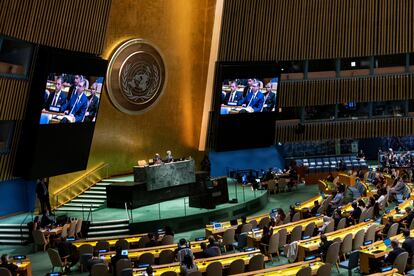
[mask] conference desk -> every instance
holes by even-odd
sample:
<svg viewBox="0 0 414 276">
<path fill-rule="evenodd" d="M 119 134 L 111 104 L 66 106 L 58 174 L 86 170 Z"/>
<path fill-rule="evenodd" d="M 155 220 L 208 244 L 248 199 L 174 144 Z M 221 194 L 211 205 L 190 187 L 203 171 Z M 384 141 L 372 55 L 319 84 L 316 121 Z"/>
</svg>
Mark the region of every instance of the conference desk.
<svg viewBox="0 0 414 276">
<path fill-rule="evenodd" d="M 23 260 L 14 260 L 13 263 L 14 264 L 18 267 L 16 271 L 19 274 L 17 275 L 28 276 L 32 276 L 32 266 L 30 260 L 27 258 Z"/>
<path fill-rule="evenodd" d="M 222 226 L 221 228 L 214 229 L 213 225 L 206 225 L 205 232 L 206 237 L 208 237 L 211 235 L 215 236 L 216 237 L 220 235 L 221 236 L 223 235 L 226 230 L 232 228 L 236 229 L 237 227 L 237 225 L 231 225 L 230 221 L 227 221 L 223 222 L 219 222 L 223 225 Z M 266 218 L 264 217 L 269 217 L 269 213 L 265 214 L 263 214 L 255 216 L 249 217 L 247 217 L 247 223 L 250 221 L 255 220 L 259 223 L 261 219 Z M 236 223 L 241 224 L 241 219 L 238 219 Z"/>
<path fill-rule="evenodd" d="M 379 240 L 373 244 L 361 247 L 360 254 L 360 269 L 362 273 L 369 273 L 369 263 L 370 259 L 377 259 L 382 258 L 388 253 L 392 250 L 391 246 L 387 247 L 384 243 L 383 240 Z M 391 236 L 391 240 L 393 240 L 397 239 L 400 243 L 401 244 L 405 239 L 402 234 L 399 234 L 392 237 Z M 414 236 L 414 230 L 410 230 L 410 236 Z"/>
<path fill-rule="evenodd" d="M 313 217 L 281 225 L 277 226 L 273 228 L 273 233 L 275 234 L 281 229 L 285 228 L 287 231 L 288 235 L 291 233 L 296 226 L 301 225 L 302 227 L 302 231 L 304 230 L 306 226 L 312 223 L 314 223 L 317 227 L 321 227 L 323 224 L 323 216 L 318 216 L 320 217 Z M 254 247 L 259 248 L 261 237 L 262 239 L 262 230 L 258 231 L 252 231 L 248 233 L 247 240 L 247 245 L 250 247 Z"/>
<path fill-rule="evenodd" d="M 133 166 L 134 178 L 134 182 L 145 182 L 146 184 L 147 191 L 157 190 L 196 182 L 195 171 L 195 162 L 192 158 L 191 160 L 178 161 L 167 163 L 158 164 L 149 166 Z"/>
<path fill-rule="evenodd" d="M 408 214 L 406 213 L 405 209 L 406 207 L 410 207 L 413 208 L 413 204 L 414 196 L 411 196 L 411 197 L 407 199 L 402 203 L 398 205 L 399 211 L 398 213 L 395 208 L 386 213 L 385 212 L 382 218 L 382 223 L 384 224 L 388 223 L 388 217 L 393 217 L 394 222 L 399 222 L 406 218 Z"/>
<path fill-rule="evenodd" d="M 72 242 L 73 246 L 74 245 L 78 248 L 83 245 L 86 244 L 93 245 L 91 246 L 96 246 L 97 242 L 101 241 L 105 241 L 104 240 L 108 242 L 110 247 L 114 247 L 117 241 L 121 239 L 125 239 L 131 245 L 136 245 L 141 239 L 143 237 L 148 235 L 146 232 L 145 234 L 129 235 L 121 236 L 114 238 L 105 238 L 107 239 L 98 238 L 83 240 L 77 240 Z"/>
<path fill-rule="evenodd" d="M 293 276 L 297 275 L 298 271 L 304 267 L 308 266 L 312 269 L 311 270 L 312 275 L 317 275 L 317 272 L 320 267 L 325 264 L 318 258 L 314 260 L 298 262 L 293 263 L 280 266 L 277 266 L 260 270 L 253 271 L 240 274 L 236 274 L 239 276 L 243 276 L 264 275 L 268 275 L 289 276 Z"/>
<path fill-rule="evenodd" d="M 199 272 L 205 272 L 208 265 L 214 262 L 220 262 L 224 269 L 229 267 L 231 263 L 235 260 L 240 259 L 244 261 L 245 265 L 248 265 L 249 261 L 253 256 L 261 254 L 260 250 L 256 250 L 248 252 L 242 252 L 208 258 L 199 259 L 195 259 L 194 261 L 198 268 Z M 178 276 L 180 273 L 180 265 L 177 261 L 173 263 L 169 264 L 152 266 L 154 274 L 152 275 L 156 276 L 160 275 L 165 272 L 170 271 L 176 272 Z M 134 270 L 133 275 L 140 275 L 146 269 L 137 269 L 139 270 Z M 264 259 L 267 260 L 267 257 Z"/>
<path fill-rule="evenodd" d="M 175 251 L 173 250 L 177 249 L 177 244 L 173 244 L 169 245 L 165 245 L 153 247 L 134 249 L 128 251 L 128 255 L 129 259 L 134 260 L 138 260 L 141 255 L 145 253 L 151 253 L 153 254 L 155 259 L 159 258 L 159 254 L 164 250 L 170 250 Z M 191 249 L 194 254 L 196 254 L 202 252 L 201 243 L 208 243 L 208 240 L 204 240 L 200 241 L 190 242 Z M 115 251 L 112 251 L 103 253 L 100 254 L 101 258 L 103 256 L 106 262 L 110 263 L 111 257 L 115 255 Z"/>
<path fill-rule="evenodd" d="M 342 215 L 342 216 L 346 217 L 346 216 L 350 215 L 353 210 L 352 203 L 356 201 L 355 200 L 341 207 Z M 369 197 L 362 197 L 357 200 L 363 200 L 365 204 L 368 204 L 369 200 Z"/>
<path fill-rule="evenodd" d="M 307 212 L 311 210 L 314 206 L 314 203 L 316 200 L 321 204 L 324 198 L 323 199 L 322 195 L 317 195 L 301 203 L 296 205 L 295 207 L 295 211 L 300 212 Z"/>
<path fill-rule="evenodd" d="M 362 229 L 366 231 L 368 227 L 374 224 L 378 226 L 376 231 L 381 231 L 384 227 L 384 225 L 379 224 L 372 221 L 360 223 L 359 224 L 332 232 L 325 234 L 328 240 L 333 240 L 336 238 L 341 238 L 342 241 L 347 234 L 351 233 L 354 239 L 357 232 Z M 306 256 L 318 250 L 320 243 L 320 236 L 315 236 L 310 239 L 304 240 L 299 241 L 298 248 L 298 261 L 303 261 Z"/>
</svg>

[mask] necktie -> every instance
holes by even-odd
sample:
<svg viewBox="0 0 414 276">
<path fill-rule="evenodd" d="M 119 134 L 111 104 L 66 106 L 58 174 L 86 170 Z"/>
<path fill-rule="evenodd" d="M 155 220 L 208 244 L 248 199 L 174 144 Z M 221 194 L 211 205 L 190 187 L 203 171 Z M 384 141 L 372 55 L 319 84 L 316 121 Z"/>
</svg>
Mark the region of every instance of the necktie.
<svg viewBox="0 0 414 276">
<path fill-rule="evenodd" d="M 235 101 L 234 100 L 234 98 L 235 92 L 232 93 L 231 102 Z"/>
<path fill-rule="evenodd" d="M 55 93 L 55 94 L 52 104 L 54 106 L 56 106 L 57 102 L 59 96 L 58 93 Z"/>
</svg>

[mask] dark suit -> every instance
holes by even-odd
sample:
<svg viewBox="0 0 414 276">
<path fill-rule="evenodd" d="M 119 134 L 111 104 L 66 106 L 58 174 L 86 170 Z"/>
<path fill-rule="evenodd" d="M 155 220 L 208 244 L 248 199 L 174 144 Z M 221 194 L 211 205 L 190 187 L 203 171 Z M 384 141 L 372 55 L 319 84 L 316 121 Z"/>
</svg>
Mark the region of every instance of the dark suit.
<svg viewBox="0 0 414 276">
<path fill-rule="evenodd" d="M 275 107 L 276 101 L 276 94 L 272 92 L 268 92 L 268 93 L 265 97 L 263 108 L 262 112 L 271 112 L 274 107 Z"/>
<path fill-rule="evenodd" d="M 248 85 L 245 87 L 244 86 L 243 93 L 243 98 L 245 98 L 248 94 L 252 92 L 251 86 L 250 88 Z"/>
<path fill-rule="evenodd" d="M 358 207 L 356 207 L 352 212 L 351 216 L 353 220 L 354 220 L 358 221 L 360 217 L 362 212 L 360 208 Z"/>
<path fill-rule="evenodd" d="M 91 96 L 88 97 L 88 105 L 87 112 L 90 113 L 86 116 L 85 117 L 84 121 L 87 122 L 91 122 L 96 116 L 98 109 L 99 102 L 99 98 L 95 95 Z"/>
<path fill-rule="evenodd" d="M 332 246 L 333 242 L 328 240 L 328 241 L 324 242 L 326 243 L 321 244 L 318 250 L 318 253 L 322 254 L 322 257 L 324 261 L 326 258 L 327 253 L 330 246 L 331 244 Z"/>
<path fill-rule="evenodd" d="M 88 104 L 88 100 L 85 94 L 83 92 L 80 96 L 79 101 L 78 99 L 79 95 L 78 97 L 75 93 L 70 100 L 69 105 L 64 109 L 66 110 L 75 117 L 75 122 L 82 122 L 84 118 L 87 108 Z"/>
<path fill-rule="evenodd" d="M 69 89 L 69 91 L 67 95 L 67 104 L 69 104 L 72 97 L 76 90 L 77 87 L 74 83 Z"/>
<path fill-rule="evenodd" d="M 237 103 L 237 104 L 243 100 L 242 92 L 236 91 L 235 92 L 231 92 L 226 94 L 226 96 L 224 100 L 224 104 L 228 105 L 229 101 L 231 103 Z M 231 94 L 234 93 L 234 96 Z"/>
<path fill-rule="evenodd" d="M 411 237 L 407 237 L 403 243 L 402 246 L 403 249 L 408 252 L 410 257 L 412 257 L 414 254 L 414 239 Z"/>
<path fill-rule="evenodd" d="M 384 262 L 389 264 L 393 264 L 395 260 L 398 256 L 400 254 L 404 252 L 405 252 L 405 250 L 399 247 L 398 247 L 394 249 L 388 254 L 389 255 L 385 258 Z"/>
<path fill-rule="evenodd" d="M 255 113 L 256 112 L 260 112 L 262 109 L 264 102 L 264 95 L 260 92 L 258 91 L 255 96 L 254 93 L 251 93 L 246 96 L 241 103 L 246 105 L 246 107 L 252 107 Z"/>
<path fill-rule="evenodd" d="M 54 100 L 56 92 L 51 92 L 46 102 L 44 107 L 45 109 L 50 111 L 50 106 L 56 106 L 60 108 L 58 112 L 62 112 L 64 107 L 65 107 L 66 101 L 66 96 L 64 92 L 62 90 L 56 100 L 55 98 Z"/>
<path fill-rule="evenodd" d="M 36 188 L 36 193 L 41 205 L 41 208 L 42 214 L 45 214 L 47 210 L 51 211 L 51 207 L 50 205 L 48 188 L 46 184 L 43 180 L 38 180 Z"/>
</svg>

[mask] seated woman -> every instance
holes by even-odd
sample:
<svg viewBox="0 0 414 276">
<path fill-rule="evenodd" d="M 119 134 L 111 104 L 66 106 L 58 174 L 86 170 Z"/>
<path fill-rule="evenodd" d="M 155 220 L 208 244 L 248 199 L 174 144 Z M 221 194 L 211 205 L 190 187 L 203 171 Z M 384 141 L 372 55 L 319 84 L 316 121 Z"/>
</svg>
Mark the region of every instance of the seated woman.
<svg viewBox="0 0 414 276">
<path fill-rule="evenodd" d="M 190 255 L 185 255 L 182 261 L 181 262 L 180 267 L 181 275 L 187 275 L 191 273 L 192 272 L 198 271 L 198 267 L 197 266 L 194 262 L 193 259 Z"/>
<path fill-rule="evenodd" d="M 285 219 L 286 219 L 286 216 L 283 210 L 284 209 L 278 208 L 277 210 L 277 214 L 275 218 L 275 225 L 278 226 L 283 224 Z"/>
</svg>

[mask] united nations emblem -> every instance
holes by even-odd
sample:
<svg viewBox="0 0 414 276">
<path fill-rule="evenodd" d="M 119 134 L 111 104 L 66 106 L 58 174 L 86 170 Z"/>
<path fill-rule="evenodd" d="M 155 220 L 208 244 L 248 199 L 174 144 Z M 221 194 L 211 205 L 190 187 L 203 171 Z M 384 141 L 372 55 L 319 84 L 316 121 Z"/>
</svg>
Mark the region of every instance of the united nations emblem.
<svg viewBox="0 0 414 276">
<path fill-rule="evenodd" d="M 147 42 L 141 39 L 132 39 L 122 44 L 114 53 L 110 61 L 107 73 L 107 81 L 108 93 L 113 104 L 121 111 L 130 114 L 139 114 L 144 112 L 154 105 L 161 96 L 165 83 L 165 68 L 163 60 L 158 50 L 153 46 Z"/>
</svg>

